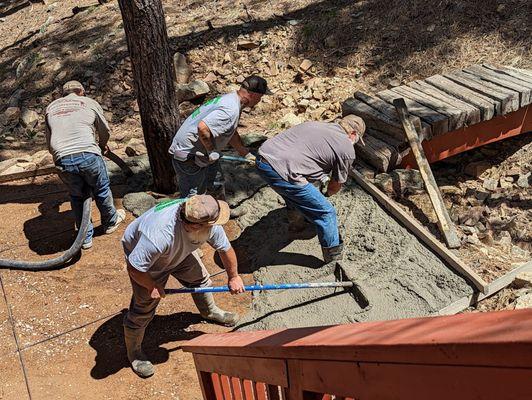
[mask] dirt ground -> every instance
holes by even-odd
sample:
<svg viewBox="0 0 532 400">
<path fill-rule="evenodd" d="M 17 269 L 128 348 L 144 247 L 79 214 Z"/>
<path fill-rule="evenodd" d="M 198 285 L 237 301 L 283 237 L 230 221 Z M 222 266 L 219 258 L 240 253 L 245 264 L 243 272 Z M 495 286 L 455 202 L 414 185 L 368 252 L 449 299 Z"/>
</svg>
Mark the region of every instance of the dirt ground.
<svg viewBox="0 0 532 400">
<path fill-rule="evenodd" d="M 200 393 L 191 356 L 181 351 L 180 347 L 185 341 L 207 332 L 225 332 L 227 328 L 202 322 L 189 295 L 164 298 L 157 311 L 157 315 L 147 331 L 144 349 L 156 365 L 156 375 L 148 380 L 141 380 L 128 368 L 121 325 L 124 311 L 128 306 L 131 293 L 119 241 L 126 224 L 111 235 L 99 235 L 94 238 L 94 248 L 83 252 L 82 257 L 69 267 L 58 271 L 33 273 L 4 270 L 0 272 L 3 288 L 0 298 L 0 369 L 4 371 L 0 388 L 0 399 L 27 398 L 27 391 L 8 312 L 11 311 L 32 399 L 176 399 L 200 399 Z M 33 182 L 23 181 L 2 185 L 0 200 L 0 211 L 3 220 L 0 235 L 0 258 L 34 259 L 39 256 L 47 258 L 67 249 L 73 238 L 73 218 L 63 185 L 54 177 L 40 177 Z M 230 310 L 245 313 L 250 303 L 250 294 L 235 296 L 221 294 L 217 296 L 219 305 Z M 210 272 L 219 272 L 220 268 L 213 263 L 213 251 L 207 246 L 204 250 L 204 260 Z M 116 205 L 120 204 L 120 187 L 114 187 Z M 230 240 L 238 231 L 237 226 L 228 226 Z M 226 284 L 222 275 L 213 279 L 216 285 Z M 95 226 L 99 225 L 99 215 L 96 208 L 93 212 Z M 168 287 L 178 287 L 177 281 L 170 281 Z M 128 215 L 126 223 L 134 217 Z"/>
</svg>

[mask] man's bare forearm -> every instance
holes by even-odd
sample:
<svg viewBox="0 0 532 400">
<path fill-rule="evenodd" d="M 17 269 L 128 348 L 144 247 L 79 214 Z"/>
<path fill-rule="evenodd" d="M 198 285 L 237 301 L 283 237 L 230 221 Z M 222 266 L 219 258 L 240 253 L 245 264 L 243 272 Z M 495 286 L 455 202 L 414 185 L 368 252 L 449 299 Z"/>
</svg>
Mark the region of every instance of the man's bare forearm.
<svg viewBox="0 0 532 400">
<path fill-rule="evenodd" d="M 237 258 L 234 250 L 232 247 L 226 251 L 220 251 L 218 252 L 229 279 L 233 278 L 238 276 L 238 267 Z"/>
<path fill-rule="evenodd" d="M 214 146 L 212 140 L 212 135 L 207 125 L 202 121 L 200 121 L 198 125 L 198 135 L 201 142 L 208 153 L 212 152 L 214 150 Z"/>
<path fill-rule="evenodd" d="M 249 152 L 249 148 L 245 147 L 240 136 L 238 132 L 235 132 L 232 137 L 229 143 L 241 156 L 246 156 Z"/>
</svg>

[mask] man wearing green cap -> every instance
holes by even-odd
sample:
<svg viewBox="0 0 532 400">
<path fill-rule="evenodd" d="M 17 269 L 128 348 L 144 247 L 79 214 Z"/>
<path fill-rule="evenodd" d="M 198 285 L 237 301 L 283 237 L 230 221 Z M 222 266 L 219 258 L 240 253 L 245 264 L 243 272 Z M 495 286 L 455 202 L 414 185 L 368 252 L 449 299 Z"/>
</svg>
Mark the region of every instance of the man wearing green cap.
<svg viewBox="0 0 532 400">
<path fill-rule="evenodd" d="M 129 310 L 124 319 L 124 334 L 128 358 L 134 371 L 141 377 L 148 377 L 154 374 L 154 368 L 143 352 L 141 347 L 146 327 L 153 318 L 160 299 L 165 297 L 165 286 L 170 274 L 186 287 L 205 287 L 211 285 L 210 275 L 195 251 L 206 241 L 218 252 L 228 276 L 228 285 L 232 294 L 244 293 L 244 286 L 238 272 L 236 255 L 222 227 L 229 219 L 229 205 L 208 195 L 196 195 L 184 200 L 180 199 L 159 205 L 147 211 L 129 225 L 124 234 L 122 242 L 126 258 L 127 268 L 131 282 L 133 293 Z M 235 325 L 238 320 L 238 315 L 223 310 L 216 306 L 212 293 L 193 293 L 192 297 L 202 317 L 217 323 L 229 326 Z"/>
<path fill-rule="evenodd" d="M 263 95 L 272 93 L 268 89 L 266 80 L 261 77 L 254 75 L 245 79 L 238 90 L 210 100 L 194 111 L 183 123 L 177 132 L 168 151 L 172 156 L 173 164 L 178 180 L 178 186 L 181 198 L 197 194 L 202 194 L 214 191 L 214 181 L 223 182 L 223 176 L 219 163 L 220 153 L 229 143 L 240 155 L 252 162 L 256 159 L 243 144 L 237 130 L 242 109 L 247 107 L 252 108 L 259 103 Z"/>
</svg>

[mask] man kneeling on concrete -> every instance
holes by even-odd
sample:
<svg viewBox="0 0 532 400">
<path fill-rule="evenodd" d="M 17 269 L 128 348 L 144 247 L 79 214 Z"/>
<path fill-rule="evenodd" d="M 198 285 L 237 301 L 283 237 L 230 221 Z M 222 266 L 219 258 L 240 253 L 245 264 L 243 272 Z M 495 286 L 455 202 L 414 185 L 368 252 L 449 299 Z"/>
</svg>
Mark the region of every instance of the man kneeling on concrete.
<svg viewBox="0 0 532 400">
<path fill-rule="evenodd" d="M 325 262 L 341 260 L 343 247 L 338 229 L 336 211 L 333 206 L 326 198 L 337 193 L 346 181 L 355 158 L 354 144 L 361 139 L 365 131 L 365 125 L 362 119 L 353 115 L 348 115 L 337 123 L 315 122 L 307 122 L 295 126 L 266 141 L 259 149 L 256 165 L 259 175 L 285 200 L 287 207 L 299 210 L 307 220 L 315 225 L 322 249 Z M 330 178 L 325 196 L 312 183 L 327 181 L 329 174 Z"/>
<path fill-rule="evenodd" d="M 124 319 L 124 333 L 128 358 L 134 371 L 141 377 L 153 376 L 154 367 L 141 350 L 145 329 L 154 316 L 156 308 L 161 298 L 166 297 L 164 288 L 170 274 L 174 276 L 180 283 L 187 287 L 203 287 L 211 285 L 210 276 L 195 250 L 207 241 L 218 252 L 228 276 L 228 285 L 232 294 L 245 292 L 243 282 L 238 274 L 236 256 L 222 227 L 229 219 L 229 207 L 226 202 L 215 200 L 211 195 L 196 195 L 181 203 L 162 204 L 149 210 L 129 225 L 125 232 L 122 242 L 126 256 L 127 267 L 133 290 L 133 294 L 129 310 Z M 231 326 L 235 325 L 239 315 L 224 311 L 216 306 L 212 293 L 193 293 L 192 297 L 202 317 L 220 324 Z"/>
<path fill-rule="evenodd" d="M 46 109 L 46 136 L 49 150 L 53 157 L 56 165 L 61 171 L 59 176 L 69 189 L 71 200 L 71 205 L 75 215 L 78 228 L 81 224 L 84 200 L 89 196 L 93 196 L 101 215 L 101 222 L 106 234 L 114 232 L 125 218 L 125 210 L 115 208 L 105 163 L 102 157 L 102 151 L 106 151 L 109 138 L 109 127 L 103 113 L 101 106 L 94 100 L 85 96 L 85 90 L 79 81 L 69 81 L 63 85 L 63 97 L 52 102 Z M 86 249 L 92 248 L 93 227 L 91 222 L 81 248 Z M 95 138 L 95 131 L 98 136 L 98 144 Z"/>
</svg>

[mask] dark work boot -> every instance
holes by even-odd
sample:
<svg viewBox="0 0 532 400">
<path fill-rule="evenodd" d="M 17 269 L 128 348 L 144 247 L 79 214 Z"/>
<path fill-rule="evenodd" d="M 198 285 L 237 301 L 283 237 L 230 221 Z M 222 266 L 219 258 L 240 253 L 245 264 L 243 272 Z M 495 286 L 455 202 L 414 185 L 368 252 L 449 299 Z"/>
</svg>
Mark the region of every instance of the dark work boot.
<svg viewBox="0 0 532 400">
<path fill-rule="evenodd" d="M 337 246 L 326 248 L 327 247 L 322 247 L 322 251 L 325 263 L 327 264 L 333 261 L 337 262 L 342 261 L 343 257 L 343 242 L 342 242 Z"/>
</svg>

